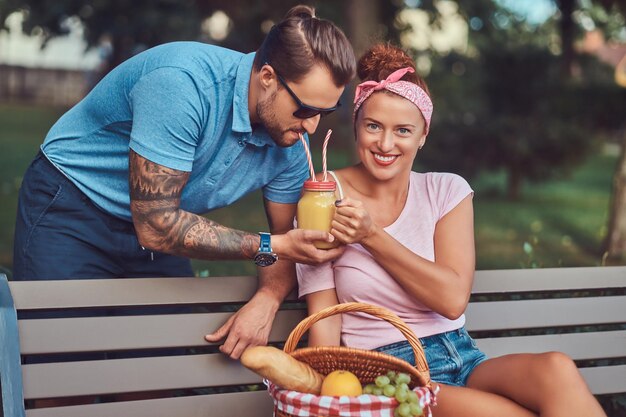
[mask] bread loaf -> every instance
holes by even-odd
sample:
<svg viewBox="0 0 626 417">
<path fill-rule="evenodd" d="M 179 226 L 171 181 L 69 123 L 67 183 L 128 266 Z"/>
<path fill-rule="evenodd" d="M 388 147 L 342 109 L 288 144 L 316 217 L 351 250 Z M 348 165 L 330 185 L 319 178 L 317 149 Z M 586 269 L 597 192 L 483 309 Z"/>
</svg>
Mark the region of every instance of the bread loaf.
<svg viewBox="0 0 626 417">
<path fill-rule="evenodd" d="M 320 394 L 322 383 L 324 377 L 307 364 L 299 361 L 283 351 L 271 346 L 255 346 L 245 350 L 240 359 L 242 364 L 259 375 L 269 380 L 281 388 L 305 393 Z"/>
</svg>

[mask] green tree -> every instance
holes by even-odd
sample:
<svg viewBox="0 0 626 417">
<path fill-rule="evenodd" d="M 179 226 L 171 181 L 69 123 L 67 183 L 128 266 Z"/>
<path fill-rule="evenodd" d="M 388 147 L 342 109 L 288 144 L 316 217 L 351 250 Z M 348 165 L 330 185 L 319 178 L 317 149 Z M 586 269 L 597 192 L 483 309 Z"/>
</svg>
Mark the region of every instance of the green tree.
<svg viewBox="0 0 626 417">
<path fill-rule="evenodd" d="M 469 47 L 467 53 L 432 58 L 433 66 L 428 78 L 434 94 L 436 109 L 428 152 L 421 157 L 421 162 L 431 169 L 449 169 L 470 176 L 482 170 L 504 170 L 507 174 L 507 196 L 512 199 L 519 199 L 523 180 L 539 181 L 555 175 L 562 175 L 582 160 L 594 146 L 594 134 L 599 130 L 615 129 L 615 106 L 619 94 L 610 75 L 610 69 L 588 57 L 580 57 L 580 77 L 574 80 L 562 76 L 563 57 L 555 46 L 555 37 L 560 33 L 557 18 L 550 19 L 541 25 L 534 25 L 492 0 L 458 0 L 459 12 L 467 21 L 469 29 Z M 437 1 L 425 1 L 421 3 L 430 14 L 435 25 L 438 21 Z"/>
<path fill-rule="evenodd" d="M 563 76 L 568 77 L 573 77 L 575 72 L 576 53 L 574 46 L 576 39 L 581 36 L 583 29 L 578 23 L 582 21 L 592 22 L 598 28 L 609 38 L 619 36 L 624 26 L 624 12 L 626 12 L 626 1 L 622 0 L 553 0 L 554 4 L 558 7 L 560 13 L 559 24 L 559 30 L 561 42 L 561 71 Z M 576 14 L 580 17 L 577 23 Z"/>
<path fill-rule="evenodd" d="M 195 40 L 200 39 L 242 51 L 256 50 L 272 23 L 279 21 L 290 7 L 306 2 L 299 0 L 236 1 L 218 0 L 131 0 L 0 0 L 0 30 L 9 14 L 16 12 L 24 12 L 23 31 L 28 34 L 39 32 L 44 35 L 44 45 L 51 38 L 68 34 L 67 18 L 78 18 L 85 28 L 84 35 L 89 47 L 95 47 L 105 36 L 111 39 L 113 50 L 109 69 L 141 50 L 162 43 L 175 40 Z M 394 20 L 397 12 L 402 6 L 402 1 L 377 1 L 353 0 L 340 3 L 330 0 L 320 0 L 315 3 L 319 15 L 335 22 L 359 43 L 363 44 L 363 39 L 370 39 L 372 34 L 377 34 L 382 39 L 398 39 Z M 203 21 L 218 10 L 222 11 L 231 19 L 231 30 L 226 38 L 218 41 L 201 36 Z M 355 10 L 367 17 L 363 22 L 351 18 Z"/>
<path fill-rule="evenodd" d="M 584 89 L 563 81 L 559 75 L 560 63 L 557 57 L 542 49 L 532 46 L 525 47 L 484 49 L 476 60 L 459 57 L 445 59 L 439 71 L 430 77 L 439 113 L 430 141 L 431 151 L 425 152 L 422 160 L 427 166 L 448 169 L 470 176 L 482 170 L 496 171 L 502 169 L 507 172 L 507 196 L 511 199 L 519 199 L 523 180 L 538 181 L 566 172 L 584 158 L 593 144 L 587 128 L 573 122 L 584 109 L 577 97 Z M 453 90 L 452 95 L 438 99 L 437 91 L 446 88 Z"/>
<path fill-rule="evenodd" d="M 0 0 L 0 28 L 10 13 L 21 10 L 25 15 L 23 29 L 25 33 L 43 32 L 45 40 L 67 33 L 66 21 L 70 17 L 79 19 L 84 28 L 85 39 L 89 47 L 97 46 L 105 37 L 112 43 L 112 53 L 102 71 L 101 76 L 137 52 L 161 43 L 176 40 L 196 40 L 213 43 L 244 52 L 256 50 L 273 23 L 281 20 L 290 7 L 307 2 L 300 0 L 233 1 L 223 0 L 71 0 Z M 342 28 L 355 47 L 357 54 L 361 52 L 374 40 L 397 40 L 400 32 L 395 20 L 398 12 L 403 6 L 403 0 L 352 0 L 341 2 L 330 0 L 319 0 L 314 3 L 319 16 L 332 21 Z M 218 10 L 224 12 L 230 20 L 228 35 L 223 39 L 212 39 L 202 31 L 203 23 Z M 327 121 L 334 127 L 336 137 L 351 137 L 351 115 L 350 106 L 345 106 Z M 345 95 L 352 94 L 349 88 Z M 352 143 L 346 139 L 345 144 Z"/>
</svg>

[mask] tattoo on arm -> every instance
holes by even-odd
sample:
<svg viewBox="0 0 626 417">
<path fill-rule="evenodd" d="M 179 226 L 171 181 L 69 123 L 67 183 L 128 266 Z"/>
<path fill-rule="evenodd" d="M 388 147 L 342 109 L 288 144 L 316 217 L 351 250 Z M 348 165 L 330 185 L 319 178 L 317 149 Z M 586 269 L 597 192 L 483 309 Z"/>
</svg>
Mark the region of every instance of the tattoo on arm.
<svg viewBox="0 0 626 417">
<path fill-rule="evenodd" d="M 129 179 L 131 206 L 133 221 L 142 245 L 166 253 L 201 259 L 234 259 L 253 258 L 259 245 L 258 235 L 228 228 L 204 217 L 179 209 L 181 196 L 190 174 L 186 172 L 168 168 L 154 163 L 140 156 L 131 150 L 129 161 Z"/>
</svg>

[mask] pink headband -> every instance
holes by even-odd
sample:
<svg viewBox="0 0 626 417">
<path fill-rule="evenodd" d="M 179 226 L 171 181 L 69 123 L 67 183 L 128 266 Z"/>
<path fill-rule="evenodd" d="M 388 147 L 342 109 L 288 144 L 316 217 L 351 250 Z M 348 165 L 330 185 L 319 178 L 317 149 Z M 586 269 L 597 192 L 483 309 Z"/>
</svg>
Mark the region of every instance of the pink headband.
<svg viewBox="0 0 626 417">
<path fill-rule="evenodd" d="M 373 81 L 367 81 L 360 84 L 356 87 L 354 103 L 355 103 L 353 116 L 356 116 L 357 111 L 364 102 L 367 99 L 376 91 L 385 89 L 401 96 L 413 103 L 421 112 L 425 120 L 425 133 L 428 133 L 433 109 L 433 105 L 431 100 L 427 93 L 420 87 L 414 83 L 407 81 L 399 80 L 407 73 L 414 73 L 414 69 L 409 67 L 398 70 L 389 75 L 386 79 L 379 82 Z"/>
</svg>

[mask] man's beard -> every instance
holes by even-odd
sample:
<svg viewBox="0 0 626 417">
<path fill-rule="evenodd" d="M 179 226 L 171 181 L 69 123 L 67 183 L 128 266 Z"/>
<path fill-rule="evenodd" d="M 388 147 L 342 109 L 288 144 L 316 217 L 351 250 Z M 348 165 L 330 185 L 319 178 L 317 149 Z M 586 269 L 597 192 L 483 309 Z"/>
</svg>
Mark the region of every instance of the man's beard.
<svg viewBox="0 0 626 417">
<path fill-rule="evenodd" d="M 259 119 L 261 123 L 276 144 L 281 147 L 289 147 L 296 143 L 287 139 L 283 136 L 291 129 L 284 130 L 280 125 L 275 112 L 275 102 L 277 93 L 275 91 L 269 98 L 261 102 L 258 102 L 256 108 Z"/>
</svg>

